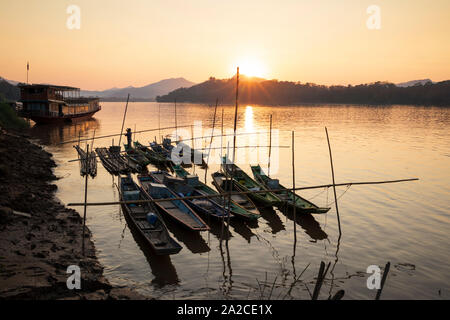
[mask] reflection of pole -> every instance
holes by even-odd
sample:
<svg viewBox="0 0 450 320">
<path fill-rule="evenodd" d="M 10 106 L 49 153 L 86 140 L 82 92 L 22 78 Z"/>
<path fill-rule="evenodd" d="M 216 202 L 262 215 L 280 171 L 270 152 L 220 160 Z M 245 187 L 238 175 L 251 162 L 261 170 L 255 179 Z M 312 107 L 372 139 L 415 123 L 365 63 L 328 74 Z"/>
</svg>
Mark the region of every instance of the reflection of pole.
<svg viewBox="0 0 450 320">
<path fill-rule="evenodd" d="M 339 232 L 339 238 L 340 238 L 342 234 L 341 229 L 340 218 L 338 209 L 338 205 L 336 191 L 336 187 L 335 180 L 333 163 L 332 156 L 331 148 L 328 133 L 327 129 L 325 126 L 325 131 L 326 133 L 329 151 L 330 160 L 332 175 L 333 188 L 334 194 L 336 211 L 337 215 Z"/>
<path fill-rule="evenodd" d="M 123 120 L 122 125 L 119 141 L 119 148 L 121 145 L 121 141 L 123 133 L 124 124 L 126 116 L 128 105 L 130 94 L 128 94 L 127 99 L 126 108 L 125 108 Z"/>
<path fill-rule="evenodd" d="M 85 232 L 86 218 L 87 204 L 86 206 L 87 201 L 87 197 L 88 181 L 89 172 L 86 172 L 85 179 L 85 192 L 84 211 L 83 222 L 82 241 L 82 253 L 84 256 L 85 252 Z M 87 155 L 85 160 L 86 162 L 86 167 L 87 169 L 88 161 L 88 157 Z M 86 154 L 89 155 L 89 143 L 87 146 L 87 150 Z"/>
<path fill-rule="evenodd" d="M 272 113 L 270 116 L 270 125 L 269 142 L 269 148 L 268 165 L 268 175 L 270 178 L 270 165 L 271 155 L 272 139 Z"/>
</svg>

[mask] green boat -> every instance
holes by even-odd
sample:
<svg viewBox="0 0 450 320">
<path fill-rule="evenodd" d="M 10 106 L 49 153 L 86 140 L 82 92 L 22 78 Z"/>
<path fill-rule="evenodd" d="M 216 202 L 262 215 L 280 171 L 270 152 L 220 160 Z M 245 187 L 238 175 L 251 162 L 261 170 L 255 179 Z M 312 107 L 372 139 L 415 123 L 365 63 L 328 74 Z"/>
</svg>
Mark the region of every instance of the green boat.
<svg viewBox="0 0 450 320">
<path fill-rule="evenodd" d="M 232 163 L 227 163 L 227 159 L 225 155 L 222 159 L 222 170 L 229 175 L 232 176 L 234 181 L 237 182 L 238 186 L 241 191 L 256 191 L 269 190 L 263 185 L 262 185 L 253 179 L 248 175 L 239 167 Z M 265 193 L 252 193 L 248 194 L 253 200 L 260 204 L 264 206 L 277 206 L 284 202 L 276 195 L 270 192 Z"/>
<path fill-rule="evenodd" d="M 152 164 L 157 165 L 167 165 L 168 161 L 162 156 L 161 156 L 154 151 L 152 150 L 148 147 L 143 145 L 137 141 L 134 142 L 135 150 L 145 156 Z"/>
<path fill-rule="evenodd" d="M 176 175 L 181 178 L 186 179 L 188 183 L 193 187 L 200 193 L 204 195 L 216 195 L 220 194 L 204 183 L 199 180 L 197 175 L 192 175 L 182 167 L 179 165 L 174 165 L 173 169 Z M 252 208 L 247 209 L 232 200 L 230 206 L 231 213 L 238 217 L 248 220 L 255 220 L 259 218 L 260 214 L 256 206 L 252 206 Z M 215 197 L 210 199 L 221 206 L 227 208 L 228 202 L 226 198 L 224 202 L 223 197 Z"/>
<path fill-rule="evenodd" d="M 283 201 L 281 205 L 287 207 L 293 208 L 295 206 L 296 210 L 298 210 L 303 213 L 320 214 L 327 213 L 331 208 L 321 208 L 317 206 L 311 202 L 301 197 L 289 189 L 280 184 L 278 179 L 273 179 L 267 176 L 259 165 L 255 166 L 251 166 L 252 171 L 255 178 L 260 184 L 264 185 L 267 189 L 272 190 L 286 190 L 284 191 L 274 191 L 274 193 Z"/>
<path fill-rule="evenodd" d="M 149 159 L 138 150 L 137 149 L 132 147 L 127 144 L 124 144 L 125 150 L 127 154 L 126 155 L 129 159 L 139 165 L 143 168 L 146 168 L 147 165 L 151 163 L 150 162 Z"/>
</svg>

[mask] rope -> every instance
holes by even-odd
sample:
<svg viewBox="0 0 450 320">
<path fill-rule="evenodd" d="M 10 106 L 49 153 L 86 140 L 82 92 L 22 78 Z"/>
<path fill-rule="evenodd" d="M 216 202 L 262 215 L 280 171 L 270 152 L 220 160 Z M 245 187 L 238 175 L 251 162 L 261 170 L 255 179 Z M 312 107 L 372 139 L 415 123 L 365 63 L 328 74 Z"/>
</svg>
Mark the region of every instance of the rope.
<svg viewBox="0 0 450 320">
<path fill-rule="evenodd" d="M 336 200 L 327 205 L 327 207 L 331 206 L 333 204 L 338 200 L 350 189 L 351 185 L 350 183 L 348 186 L 347 184 L 347 188 L 339 197 L 338 196 Z"/>
</svg>

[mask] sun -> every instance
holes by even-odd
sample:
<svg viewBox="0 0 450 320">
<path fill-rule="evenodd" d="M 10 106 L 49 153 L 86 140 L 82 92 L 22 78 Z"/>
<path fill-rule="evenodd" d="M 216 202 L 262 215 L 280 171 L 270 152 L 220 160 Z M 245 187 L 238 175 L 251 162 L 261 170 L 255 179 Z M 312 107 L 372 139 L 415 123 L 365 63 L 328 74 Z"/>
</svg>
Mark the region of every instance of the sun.
<svg viewBox="0 0 450 320">
<path fill-rule="evenodd" d="M 265 66 L 260 60 L 253 58 L 248 58 L 244 59 L 240 59 L 236 65 L 240 67 L 240 73 L 250 77 L 260 77 L 262 78 L 267 77 L 267 70 Z"/>
</svg>

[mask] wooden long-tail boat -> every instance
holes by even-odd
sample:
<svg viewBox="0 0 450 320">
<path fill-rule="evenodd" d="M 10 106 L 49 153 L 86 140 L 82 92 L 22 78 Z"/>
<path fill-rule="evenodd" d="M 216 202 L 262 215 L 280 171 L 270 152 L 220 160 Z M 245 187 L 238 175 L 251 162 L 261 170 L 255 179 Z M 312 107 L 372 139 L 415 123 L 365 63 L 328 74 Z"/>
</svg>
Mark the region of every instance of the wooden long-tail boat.
<svg viewBox="0 0 450 320">
<path fill-rule="evenodd" d="M 232 194 L 231 197 L 231 202 L 237 206 L 245 209 L 245 211 L 240 211 L 239 217 L 249 220 L 254 220 L 258 219 L 261 215 L 258 209 L 252 200 L 245 194 Z M 224 174 L 220 172 L 212 173 L 213 184 L 220 193 L 235 192 L 242 191 L 237 187 L 237 183 L 233 180 L 228 179 Z M 227 194 L 225 197 L 224 202 L 227 203 L 229 200 Z M 238 214 L 237 212 L 232 213 Z M 231 190 L 229 189 L 231 185 Z"/>
<path fill-rule="evenodd" d="M 150 160 L 143 154 L 138 150 L 127 144 L 124 144 L 125 149 L 127 158 L 139 165 L 144 169 L 149 163 L 150 165 Z"/>
<path fill-rule="evenodd" d="M 184 179 L 179 177 L 172 177 L 169 173 L 160 171 L 162 172 L 152 173 L 152 176 L 161 183 L 165 185 L 178 196 L 184 197 L 195 196 L 204 196 L 205 194 L 201 192 L 194 187 L 198 181 L 198 176 L 188 176 Z M 198 199 L 187 199 L 186 202 L 190 206 L 198 213 L 218 219 L 228 218 L 229 214 L 231 219 L 234 217 L 233 213 L 229 213 L 227 207 L 224 207 L 212 199 L 210 198 L 202 198 Z"/>
<path fill-rule="evenodd" d="M 219 193 L 212 188 L 207 185 L 199 180 L 197 175 L 190 175 L 189 172 L 182 167 L 177 165 L 173 166 L 174 171 L 177 176 L 186 180 L 188 184 L 194 187 L 200 194 L 205 195 L 219 195 Z M 261 216 L 255 206 L 252 210 L 247 209 L 233 201 L 231 201 L 230 206 L 230 211 L 234 214 L 236 218 L 253 219 L 257 219 Z M 211 201 L 215 202 L 224 208 L 228 209 L 228 200 L 225 195 L 225 199 L 222 197 L 218 197 L 210 198 Z"/>
<path fill-rule="evenodd" d="M 227 157 L 225 155 L 222 159 L 222 170 L 230 176 L 236 181 L 238 189 L 241 191 L 254 191 L 267 190 L 265 187 L 253 179 L 248 175 L 240 168 L 236 165 L 227 161 Z M 277 206 L 283 202 L 278 196 L 270 192 L 264 193 L 254 193 L 248 194 L 254 201 L 263 206 Z"/>
<path fill-rule="evenodd" d="M 134 144 L 137 151 L 142 153 L 152 164 L 157 165 L 166 165 L 168 164 L 168 160 L 164 157 L 152 150 L 148 147 L 143 145 L 137 141 L 135 141 Z"/>
<path fill-rule="evenodd" d="M 139 233 L 157 255 L 168 255 L 178 253 L 182 248 L 170 235 L 162 218 L 158 213 L 154 206 L 150 203 L 140 203 L 138 204 L 123 204 L 122 207 L 125 214 L 129 219 L 129 226 L 138 231 Z M 131 177 L 132 176 L 120 177 L 119 184 L 120 197 L 122 201 L 144 200 L 147 199 L 142 189 L 138 187 Z"/>
<path fill-rule="evenodd" d="M 303 213 L 322 214 L 328 212 L 331 208 L 322 208 L 303 198 L 295 193 L 291 190 L 287 188 L 280 184 L 278 179 L 273 179 L 266 175 L 260 166 L 261 165 L 251 166 L 252 171 L 255 179 L 261 184 L 265 186 L 269 190 L 278 190 L 282 189 L 286 191 L 274 191 L 274 194 L 283 201 L 279 206 L 283 206 L 292 208 L 295 206 L 296 210 Z"/>
<path fill-rule="evenodd" d="M 193 231 L 205 231 L 209 230 L 209 226 L 201 219 L 185 201 L 181 200 L 174 200 L 170 201 L 155 202 L 156 206 L 165 214 L 173 219 L 185 227 Z M 153 175 L 151 174 L 138 175 L 138 179 L 141 186 L 146 195 L 151 199 L 170 199 L 179 197 L 175 193 L 155 179 Z"/>
</svg>

